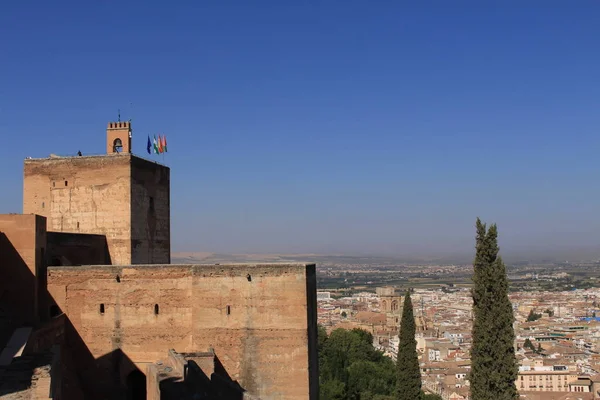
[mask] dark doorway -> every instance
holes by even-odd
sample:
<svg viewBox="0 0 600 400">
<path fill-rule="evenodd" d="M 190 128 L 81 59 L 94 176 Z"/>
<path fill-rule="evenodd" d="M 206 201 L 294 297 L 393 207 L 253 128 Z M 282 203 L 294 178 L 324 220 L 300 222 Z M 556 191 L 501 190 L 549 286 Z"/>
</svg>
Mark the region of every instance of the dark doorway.
<svg viewBox="0 0 600 400">
<path fill-rule="evenodd" d="M 127 380 L 127 400 L 146 400 L 146 377 L 141 371 L 136 369 L 128 375 Z"/>
</svg>

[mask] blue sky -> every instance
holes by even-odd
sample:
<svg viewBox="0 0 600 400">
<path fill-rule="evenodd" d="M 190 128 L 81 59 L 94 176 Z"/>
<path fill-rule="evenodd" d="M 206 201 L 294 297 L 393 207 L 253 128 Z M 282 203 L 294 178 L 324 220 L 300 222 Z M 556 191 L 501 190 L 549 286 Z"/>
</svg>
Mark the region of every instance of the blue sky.
<svg viewBox="0 0 600 400">
<path fill-rule="evenodd" d="M 133 118 L 134 152 L 144 156 L 147 134 L 166 133 L 170 147 L 165 162 L 171 169 L 173 251 L 367 253 L 384 254 L 471 253 L 476 216 L 499 225 L 501 247 L 507 251 L 600 246 L 599 182 L 600 108 L 600 1 L 532 1 L 474 2 L 462 1 L 378 2 L 314 1 L 204 1 L 156 2 L 5 1 L 0 6 L 0 117 L 2 188 L 0 212 L 22 212 L 22 159 L 69 153 L 102 153 L 106 122 L 116 119 L 118 107 L 124 119 Z"/>
</svg>

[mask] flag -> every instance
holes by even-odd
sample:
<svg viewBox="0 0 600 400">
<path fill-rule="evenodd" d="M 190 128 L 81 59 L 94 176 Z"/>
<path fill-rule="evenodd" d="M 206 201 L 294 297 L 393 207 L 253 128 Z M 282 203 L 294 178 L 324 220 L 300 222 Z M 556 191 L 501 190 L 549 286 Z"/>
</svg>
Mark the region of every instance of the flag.
<svg viewBox="0 0 600 400">
<path fill-rule="evenodd" d="M 158 148 L 156 136 L 155 134 L 153 141 L 153 145 L 154 153 L 157 154 L 158 154 Z"/>
<path fill-rule="evenodd" d="M 148 154 L 151 154 L 151 148 L 152 146 L 151 141 L 149 136 L 148 134 L 147 149 Z"/>
<path fill-rule="evenodd" d="M 158 136 L 158 151 L 159 153 L 163 153 L 162 142 L 160 134 Z"/>
<path fill-rule="evenodd" d="M 164 150 L 164 152 L 167 152 L 167 146 L 166 137 L 164 134 L 162 138 L 163 141 L 162 146 Z"/>
</svg>

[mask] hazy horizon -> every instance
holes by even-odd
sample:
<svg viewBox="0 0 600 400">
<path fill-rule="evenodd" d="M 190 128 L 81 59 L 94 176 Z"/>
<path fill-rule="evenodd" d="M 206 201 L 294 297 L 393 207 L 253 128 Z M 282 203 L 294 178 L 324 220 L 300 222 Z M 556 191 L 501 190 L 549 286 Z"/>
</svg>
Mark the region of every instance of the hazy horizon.
<svg viewBox="0 0 600 400">
<path fill-rule="evenodd" d="M 263 261 L 281 257 L 283 260 L 294 259 L 302 261 L 311 261 L 311 257 L 322 258 L 331 257 L 336 258 L 377 258 L 394 260 L 400 263 L 408 263 L 431 262 L 469 264 L 474 256 L 474 250 L 462 252 L 446 252 L 432 251 L 428 253 L 402 252 L 377 253 L 360 251 L 336 252 L 224 252 L 204 251 L 199 249 L 195 251 L 173 251 L 171 256 L 176 259 L 193 258 L 194 260 L 213 259 L 224 261 L 244 260 L 249 261 L 256 260 Z M 595 261 L 600 260 L 600 247 L 579 248 L 575 247 L 569 248 L 529 248 L 523 250 L 507 249 L 500 248 L 500 254 L 507 264 L 528 262 L 537 263 L 542 262 L 571 263 Z"/>
</svg>

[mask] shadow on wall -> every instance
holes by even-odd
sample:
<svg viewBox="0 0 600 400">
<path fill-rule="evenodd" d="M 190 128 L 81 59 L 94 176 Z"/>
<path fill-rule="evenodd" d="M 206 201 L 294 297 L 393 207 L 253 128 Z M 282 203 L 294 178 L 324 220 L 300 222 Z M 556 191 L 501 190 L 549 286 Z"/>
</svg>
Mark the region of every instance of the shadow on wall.
<svg viewBox="0 0 600 400">
<path fill-rule="evenodd" d="M 194 360 L 187 360 L 183 379 L 173 377 L 161 380 L 159 384 L 161 400 L 183 400 L 206 399 L 217 399 L 240 400 L 245 399 L 245 391 L 236 381 L 232 380 L 228 373 L 226 372 L 216 354 L 214 360 L 215 364 L 214 371 L 209 378 Z"/>
<path fill-rule="evenodd" d="M 0 248 L 2 256 L 0 272 L 0 289 L 4 300 L 15 306 L 10 308 L 11 316 L 15 322 L 8 330 L 9 334 L 34 312 L 34 294 L 39 286 L 39 313 L 46 322 L 35 325 L 21 356 L 14 358 L 8 368 L 0 371 L 0 393 L 4 395 L 20 392 L 29 388 L 36 368 L 51 365 L 50 374 L 51 384 L 49 397 L 64 400 L 78 400 L 82 399 L 99 400 L 147 400 L 146 376 L 120 348 L 97 358 L 93 355 L 67 315 L 63 313 L 47 290 L 45 276 L 36 278 L 6 236 L 0 233 Z M 160 399 L 181 400 L 203 398 L 241 400 L 248 397 L 244 390 L 227 372 L 218 357 L 214 354 L 214 367 L 206 370 L 210 377 L 202 370 L 194 360 L 187 360 L 183 379 L 165 379 L 159 382 Z"/>
<path fill-rule="evenodd" d="M 145 376 L 123 352 L 119 349 L 96 359 L 91 352 L 67 316 L 63 313 L 47 290 L 44 277 L 38 277 L 40 284 L 39 314 L 43 316 L 53 315 L 43 324 L 31 324 L 34 328 L 21 355 L 14 358 L 9 366 L 0 370 L 0 394 L 5 395 L 26 390 L 30 385 L 34 370 L 39 367 L 51 364 L 51 386 L 49 395 L 64 400 L 145 399 Z M 11 323 L 8 330 L 10 335 L 15 328 L 29 321 L 35 309 L 36 278 L 6 236 L 0 232 L 0 297 L 0 304 L 9 302 Z M 5 343 L 0 343 L 4 347 Z"/>
<path fill-rule="evenodd" d="M 36 297 L 36 279 L 18 252 L 4 233 L 0 232 L 0 303 L 2 306 L 2 310 L 10 324 L 10 329 L 25 324 L 33 326 L 37 318 L 35 301 Z M 4 348 L 5 343 L 0 341 L 0 345 Z M 0 340 L 3 338 L 0 332 Z"/>
<path fill-rule="evenodd" d="M 103 235 L 56 232 L 49 231 L 47 234 L 47 261 L 49 266 L 93 265 L 112 265 L 106 237 Z"/>
</svg>

